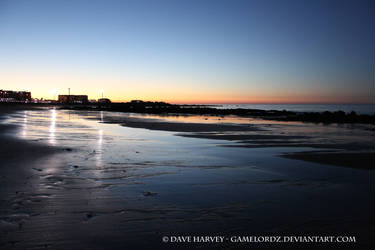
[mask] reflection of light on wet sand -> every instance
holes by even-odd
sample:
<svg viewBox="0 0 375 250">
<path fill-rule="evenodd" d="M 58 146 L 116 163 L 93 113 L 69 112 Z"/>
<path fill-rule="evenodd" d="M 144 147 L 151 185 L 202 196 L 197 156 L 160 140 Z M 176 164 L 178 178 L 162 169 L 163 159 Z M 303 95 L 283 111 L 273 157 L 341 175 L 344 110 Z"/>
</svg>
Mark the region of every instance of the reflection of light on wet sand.
<svg viewBox="0 0 375 250">
<path fill-rule="evenodd" d="M 22 129 L 22 137 L 26 137 L 27 135 L 27 131 L 28 115 L 28 111 L 24 111 L 24 117 Z"/>
<path fill-rule="evenodd" d="M 55 137 L 55 133 L 56 117 L 56 111 L 57 110 L 53 109 L 51 111 L 51 121 L 49 129 L 50 134 L 49 135 L 49 143 L 54 144 L 56 143 Z"/>
<path fill-rule="evenodd" d="M 98 139 L 97 141 L 98 147 L 97 145 L 96 160 L 96 165 L 98 166 L 102 166 L 102 153 L 103 135 L 103 131 L 101 128 L 98 133 L 99 133 Z"/>
<path fill-rule="evenodd" d="M 232 115 L 223 116 L 215 115 L 165 115 L 143 114 L 139 114 L 134 113 L 127 115 L 130 117 L 150 119 L 164 120 L 168 122 L 198 123 L 219 124 L 227 124 L 225 123 L 232 124 L 295 124 L 299 125 L 301 122 L 282 121 L 270 120 L 264 120 L 260 118 L 239 117 Z"/>
<path fill-rule="evenodd" d="M 103 122 L 103 117 L 104 119 L 103 112 L 103 111 L 100 111 L 100 121 Z"/>
</svg>

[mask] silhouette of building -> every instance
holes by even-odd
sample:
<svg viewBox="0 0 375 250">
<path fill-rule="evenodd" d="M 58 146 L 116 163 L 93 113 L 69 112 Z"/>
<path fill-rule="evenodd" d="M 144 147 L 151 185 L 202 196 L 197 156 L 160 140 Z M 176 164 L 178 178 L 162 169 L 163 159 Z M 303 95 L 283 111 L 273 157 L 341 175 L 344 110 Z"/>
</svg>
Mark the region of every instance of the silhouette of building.
<svg viewBox="0 0 375 250">
<path fill-rule="evenodd" d="M 129 103 L 135 104 L 144 103 L 144 101 L 140 100 L 131 100 L 131 102 Z"/>
<path fill-rule="evenodd" d="M 79 104 L 83 104 L 88 103 L 88 96 L 86 95 L 59 95 L 58 98 L 58 102 L 61 103 Z"/>
<path fill-rule="evenodd" d="M 100 98 L 99 100 L 98 98 L 98 103 L 105 104 L 110 104 L 111 103 L 110 99 L 106 98 Z"/>
<path fill-rule="evenodd" d="M 31 97 L 31 92 L 25 91 L 18 91 L 4 90 L 0 90 L 0 102 L 28 102 L 32 100 Z"/>
</svg>

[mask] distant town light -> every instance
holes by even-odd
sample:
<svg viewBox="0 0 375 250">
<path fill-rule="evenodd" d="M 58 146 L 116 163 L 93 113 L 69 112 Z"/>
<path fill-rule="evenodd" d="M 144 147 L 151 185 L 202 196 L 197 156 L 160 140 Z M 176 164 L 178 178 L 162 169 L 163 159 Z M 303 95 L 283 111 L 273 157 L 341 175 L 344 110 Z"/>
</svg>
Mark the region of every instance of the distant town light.
<svg viewBox="0 0 375 250">
<path fill-rule="evenodd" d="M 53 97 L 53 100 L 57 100 L 58 90 L 57 89 L 53 89 L 52 88 L 51 93 Z"/>
</svg>

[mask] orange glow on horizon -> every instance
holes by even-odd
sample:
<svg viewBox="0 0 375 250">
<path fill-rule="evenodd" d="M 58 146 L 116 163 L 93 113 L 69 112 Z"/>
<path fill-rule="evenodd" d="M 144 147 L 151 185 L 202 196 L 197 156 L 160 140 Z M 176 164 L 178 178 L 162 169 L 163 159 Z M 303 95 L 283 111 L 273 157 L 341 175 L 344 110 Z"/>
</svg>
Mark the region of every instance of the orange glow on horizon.
<svg viewBox="0 0 375 250">
<path fill-rule="evenodd" d="M 197 94 L 195 99 L 194 94 L 187 95 L 179 94 L 174 92 L 166 93 L 159 92 L 154 94 L 142 94 L 138 95 L 134 94 L 125 94 L 122 98 L 120 93 L 115 93 L 112 91 L 105 91 L 103 95 L 104 98 L 108 98 L 113 102 L 121 103 L 122 102 L 128 102 L 132 100 L 155 101 L 165 102 L 173 104 L 374 104 L 373 100 L 369 98 L 357 98 L 325 96 L 312 95 L 308 96 L 303 96 L 299 95 L 295 96 L 286 96 L 281 95 L 275 96 L 267 96 L 261 93 L 257 95 L 234 95 L 234 94 L 226 96 L 221 93 L 217 93 L 213 95 L 203 93 Z M 49 100 L 56 100 L 59 94 L 67 94 L 68 90 L 64 91 L 52 89 L 54 90 L 39 92 L 35 92 L 31 89 L 25 89 L 3 88 L 5 89 L 22 91 L 24 90 L 31 91 L 33 99 L 34 98 Z M 81 91 L 75 91 L 72 88 L 71 93 L 73 95 L 88 95 L 89 100 L 94 99 L 96 100 L 102 97 L 103 90 L 87 92 Z"/>
<path fill-rule="evenodd" d="M 345 103 L 350 104 L 356 103 L 371 104 L 375 103 L 372 94 L 374 93 L 350 92 L 338 89 L 323 90 L 311 88 L 288 89 L 281 86 L 277 88 L 273 88 L 266 83 L 253 83 L 243 88 L 237 88 L 230 85 L 223 84 L 214 86 L 195 80 L 187 81 L 189 80 L 147 78 L 138 76 L 130 76 L 125 77 L 113 75 L 71 74 L 67 73 L 66 77 L 60 72 L 47 71 L 43 73 L 29 69 L 17 71 L 8 71 L 0 76 L 1 89 L 8 90 L 27 90 L 31 92 L 33 98 L 52 100 L 56 100 L 58 94 L 68 94 L 68 88 L 71 88 L 71 94 L 84 95 L 88 95 L 88 99 L 98 99 L 102 97 L 108 98 L 115 102 L 127 102 L 133 100 L 156 101 L 160 101 L 177 104 L 309 104 L 341 104 Z"/>
<path fill-rule="evenodd" d="M 127 100 L 115 99 L 110 99 L 114 102 L 128 102 L 132 100 L 155 101 L 165 102 L 173 104 L 375 104 L 372 100 L 359 100 L 351 99 L 353 100 L 334 99 L 330 98 L 328 99 L 310 98 L 312 99 L 286 98 L 269 98 L 265 99 L 261 98 L 237 99 L 225 99 L 227 98 L 219 99 L 214 98 L 200 99 L 161 99 L 147 98 L 143 99 L 134 97 L 136 98 L 125 99 Z"/>
</svg>

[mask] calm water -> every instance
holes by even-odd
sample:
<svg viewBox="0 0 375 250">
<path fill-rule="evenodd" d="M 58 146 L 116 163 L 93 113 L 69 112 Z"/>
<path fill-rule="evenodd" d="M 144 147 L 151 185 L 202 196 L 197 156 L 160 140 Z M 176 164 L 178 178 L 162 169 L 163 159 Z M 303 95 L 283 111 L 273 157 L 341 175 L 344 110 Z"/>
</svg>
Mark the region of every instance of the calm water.
<svg viewBox="0 0 375 250">
<path fill-rule="evenodd" d="M 217 108 L 229 109 L 242 108 L 252 109 L 271 110 L 284 110 L 300 112 L 317 112 L 332 111 L 330 112 L 339 111 L 349 112 L 354 111 L 360 114 L 375 114 L 375 104 L 218 104 Z"/>
<path fill-rule="evenodd" d="M 373 183 L 375 173 L 371 171 L 343 168 L 286 159 L 278 157 L 279 153 L 312 149 L 304 148 L 248 148 L 224 147 L 230 143 L 226 141 L 180 137 L 171 132 L 155 131 L 103 123 L 111 112 L 98 112 L 47 110 L 19 112 L 9 116 L 5 123 L 16 124 L 19 128 L 13 136 L 62 148 L 71 148 L 71 152 L 52 155 L 39 160 L 35 174 L 39 176 L 28 193 L 29 197 L 40 195 L 37 204 L 26 195 L 16 198 L 25 200 L 22 214 L 35 214 L 26 218 L 24 227 L 14 236 L 29 247 L 36 242 L 48 242 L 53 246 L 68 247 L 95 242 L 91 249 L 99 249 L 114 241 L 119 247 L 145 234 L 153 236 L 148 238 L 150 242 L 160 242 L 160 237 L 175 232 L 183 233 L 192 232 L 202 234 L 218 232 L 222 234 L 239 234 L 263 232 L 282 232 L 286 230 L 317 231 L 323 228 L 333 232 L 353 228 L 352 220 L 365 224 L 367 220 L 373 218 L 375 203 L 371 195 L 375 190 Z M 41 229 L 49 234 L 40 234 Z M 91 119 L 99 117 L 99 121 Z M 72 231 L 72 227 L 79 229 Z"/>
</svg>

